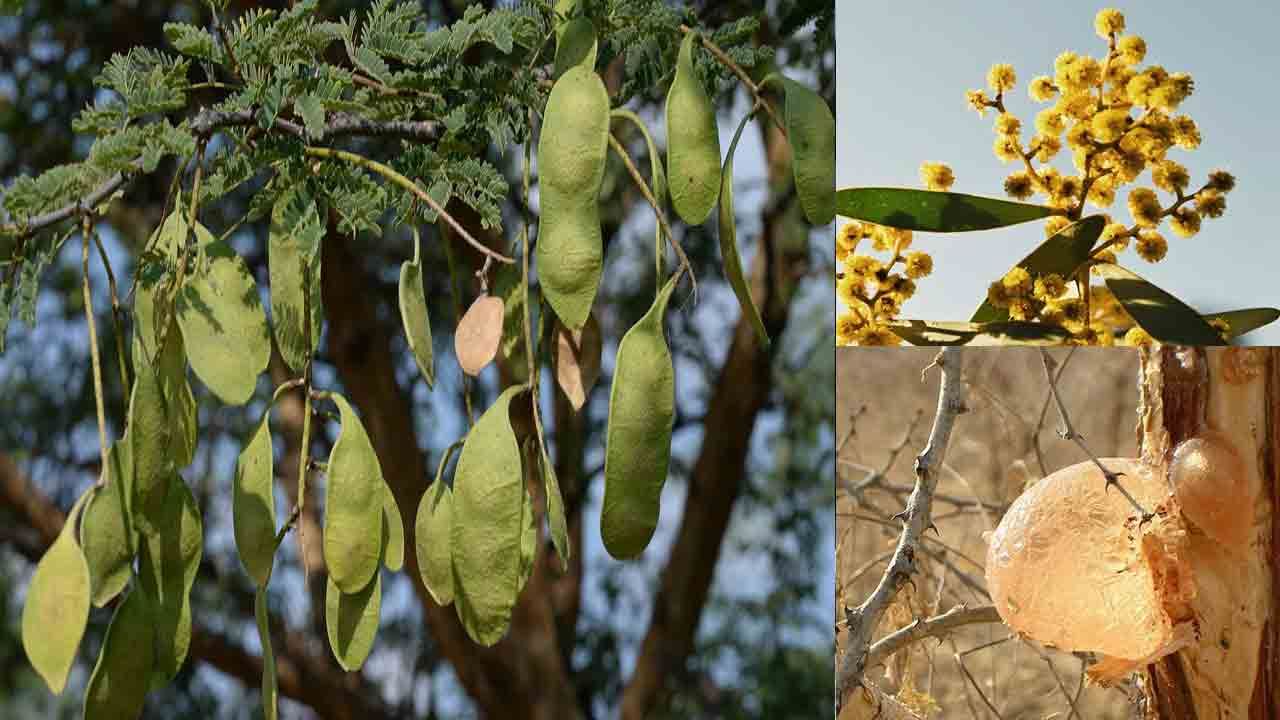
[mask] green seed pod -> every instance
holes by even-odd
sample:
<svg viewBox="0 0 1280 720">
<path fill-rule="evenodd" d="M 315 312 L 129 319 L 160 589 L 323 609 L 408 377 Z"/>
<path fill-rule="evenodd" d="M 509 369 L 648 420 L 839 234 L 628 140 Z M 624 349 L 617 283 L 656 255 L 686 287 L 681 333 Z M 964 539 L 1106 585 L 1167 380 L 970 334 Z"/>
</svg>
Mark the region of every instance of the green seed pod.
<svg viewBox="0 0 1280 720">
<path fill-rule="evenodd" d="M 188 278 L 178 294 L 176 312 L 192 368 L 211 391 L 227 404 L 242 405 L 249 399 L 255 388 L 258 376 L 266 367 L 271 353 L 270 334 L 255 282 L 243 261 L 227 243 L 216 240 L 205 227 L 197 223 L 193 229 L 208 262 L 208 270 Z"/>
<path fill-rule="evenodd" d="M 84 509 L 80 525 L 80 543 L 90 571 L 93 605 L 102 607 L 124 590 L 131 576 L 133 557 L 131 550 L 134 544 L 132 526 L 126 519 L 124 494 L 129 486 L 121 478 L 133 474 L 128 441 L 123 440 L 113 445 L 108 454 L 108 469 L 105 474 L 104 487 L 93 495 Z"/>
<path fill-rule="evenodd" d="M 783 84 L 786 94 L 785 120 L 793 157 L 792 164 L 797 193 L 804 213 L 810 223 L 821 226 L 832 222 L 836 213 L 835 186 L 835 121 L 829 106 L 816 92 L 797 82 L 784 77 Z"/>
<path fill-rule="evenodd" d="M 514 386 L 506 389 L 477 422 L 466 438 L 458 461 L 453 489 L 453 519 L 451 539 L 455 577 L 454 595 L 459 615 L 468 634 L 480 645 L 493 646 L 506 633 L 520 587 L 523 504 L 526 495 L 521 452 L 510 418 L 513 398 L 529 390 L 523 386 Z"/>
<path fill-rule="evenodd" d="M 415 526 L 415 548 L 423 583 L 436 602 L 442 606 L 452 604 L 455 595 L 452 552 L 451 548 L 453 495 L 452 490 L 441 478 L 444 466 L 448 463 L 447 455 L 443 460 L 435 481 L 424 493 L 417 512 Z"/>
<path fill-rule="evenodd" d="M 564 503 L 555 470 L 544 447 L 540 447 L 540 464 L 546 499 L 546 509 L 552 542 L 566 571 L 572 554 L 572 548 L 569 538 Z"/>
<path fill-rule="evenodd" d="M 418 230 L 414 227 L 414 256 L 412 261 L 406 261 L 401 266 L 398 291 L 400 311 L 407 342 L 421 373 L 430 389 L 434 384 L 434 361 L 430 321 L 421 271 L 420 242 Z"/>
<path fill-rule="evenodd" d="M 537 267 L 544 294 L 556 313 L 567 326 L 577 330 L 585 323 L 599 287 L 603 258 L 598 198 L 604 175 L 609 133 L 610 103 L 606 88 L 598 75 L 590 68 L 578 66 L 567 71 L 554 85 L 545 112 L 538 153 L 540 180 L 541 222 L 536 250 Z"/>
<path fill-rule="evenodd" d="M 167 500 L 153 530 L 140 534 L 139 585 L 148 598 L 155 635 L 154 667 L 152 687 L 157 688 L 172 680 L 184 662 L 190 645 L 192 614 L 190 602 L 190 591 L 197 574 L 203 550 L 203 531 L 200 513 L 194 497 L 180 475 L 173 473 L 168 478 Z"/>
<path fill-rule="evenodd" d="M 720 187 L 720 147 L 715 108 L 694 71 L 693 50 L 697 38 L 695 33 L 687 33 L 681 45 L 675 75 L 668 93 L 666 105 L 667 160 L 667 177 L 672 204 L 677 213 L 687 224 L 699 225 L 706 221 L 716 203 Z"/>
<path fill-rule="evenodd" d="M 129 504 L 135 522 L 139 528 L 148 529 L 156 523 L 165 501 L 168 489 L 168 477 L 173 468 L 172 439 L 174 428 L 169 418 L 168 405 L 164 393 L 164 383 L 153 366 L 140 366 L 134 378 L 128 414 L 130 453 L 133 467 L 132 494 Z"/>
<path fill-rule="evenodd" d="M 558 78 L 571 68 L 579 66 L 594 70 L 597 57 L 597 40 L 594 26 L 588 17 L 579 16 L 560 27 L 558 35 L 554 65 L 554 77 Z"/>
<path fill-rule="evenodd" d="M 155 625 L 150 604 L 144 593 L 135 588 L 127 594 L 116 610 L 108 627 L 102 648 L 86 689 L 83 720 L 122 720 L 138 717 L 142 711 L 154 662 L 153 642 Z"/>
<path fill-rule="evenodd" d="M 332 580 L 343 593 L 355 594 L 364 590 L 380 565 L 383 512 L 383 497 L 385 484 L 376 455 L 364 427 L 346 399 L 333 393 L 332 398 L 340 410 L 341 430 L 328 459 L 323 546 L 324 557 Z"/>
<path fill-rule="evenodd" d="M 282 357 L 290 368 L 300 371 L 319 345 L 322 317 L 320 243 L 325 229 L 312 195 L 301 185 L 284 192 L 273 207 L 269 238 L 269 264 L 272 317 L 277 344 Z M 308 330 L 302 318 L 309 311 L 311 325 Z"/>
<path fill-rule="evenodd" d="M 251 438 L 239 456 L 233 486 L 233 510 L 234 534 L 239 557 L 247 572 L 259 588 L 264 587 L 271 575 L 276 547 L 276 523 L 274 493 L 273 458 L 268 408 Z"/>
<path fill-rule="evenodd" d="M 736 149 L 744 128 L 753 115 L 749 114 L 740 123 L 729 148 L 722 177 L 719 218 L 719 229 L 721 252 L 725 275 L 738 299 L 743 312 L 749 319 L 760 343 L 766 349 L 769 345 L 769 338 L 759 311 L 751 294 L 751 290 L 744 271 L 738 249 L 736 237 L 736 219 L 734 209 L 733 176 L 733 162 Z"/>
<path fill-rule="evenodd" d="M 24 649 L 32 665 L 54 694 L 60 694 L 64 688 L 87 622 L 91 596 L 91 580 L 88 565 L 76 541 L 75 529 L 77 518 L 88 495 L 82 497 L 68 515 L 58 536 L 38 564 L 31 581 L 22 614 L 22 640 Z"/>
<path fill-rule="evenodd" d="M 383 494 L 383 531 L 384 535 L 382 551 L 384 563 L 387 569 L 396 572 L 402 569 L 404 557 L 404 545 L 405 541 L 403 520 L 394 496 L 389 486 L 384 485 Z"/>
<path fill-rule="evenodd" d="M 667 476 L 675 406 L 674 369 L 663 326 L 666 308 L 679 276 L 675 275 L 666 284 L 647 313 L 625 335 L 619 345 L 611 393 L 606 440 L 605 491 L 601 521 L 601 534 L 606 549 L 616 559 L 630 559 L 640 554 L 652 538 L 659 517 L 661 492 Z"/>
<path fill-rule="evenodd" d="M 326 591 L 326 621 L 327 633 L 331 649 L 340 666 L 349 673 L 359 670 L 371 651 L 375 639 L 379 621 L 382 585 L 381 574 L 376 572 L 365 586 L 355 593 L 343 593 L 330 576 Z"/>
</svg>

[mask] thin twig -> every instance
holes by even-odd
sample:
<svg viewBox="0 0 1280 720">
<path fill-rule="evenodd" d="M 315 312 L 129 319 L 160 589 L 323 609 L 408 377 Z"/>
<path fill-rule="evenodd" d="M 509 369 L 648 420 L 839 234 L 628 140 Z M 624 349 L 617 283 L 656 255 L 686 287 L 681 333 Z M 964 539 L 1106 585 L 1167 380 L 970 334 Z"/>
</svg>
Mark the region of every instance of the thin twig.
<svg viewBox="0 0 1280 720">
<path fill-rule="evenodd" d="M 639 172 L 624 146 L 610 132 L 609 139 L 611 147 L 620 158 L 642 194 L 654 211 L 662 231 L 668 239 L 670 244 L 680 261 L 682 271 L 686 271 L 692 283 L 692 289 L 695 299 L 697 295 L 697 281 L 690 262 L 686 254 L 676 241 L 665 216 L 648 185 Z"/>
<path fill-rule="evenodd" d="M 1002 622 L 994 605 L 986 605 L 970 608 L 958 604 L 946 612 L 930 618 L 915 621 L 874 643 L 869 649 L 867 655 L 867 666 L 873 666 L 910 645 L 927 638 L 936 638 L 953 631 L 958 628 L 973 624 Z"/>
<path fill-rule="evenodd" d="M 112 319 L 116 340 L 117 358 L 123 391 L 127 398 L 129 386 L 128 369 L 125 357 L 125 338 L 122 327 L 122 312 L 119 299 L 117 282 L 107 254 L 99 234 L 95 232 L 92 236 L 101 261 L 107 275 L 112 312 Z"/>
<path fill-rule="evenodd" d="M 1150 521 L 1155 515 L 1148 511 L 1120 484 L 1119 479 L 1123 473 L 1109 471 L 1089 449 L 1085 443 L 1083 437 L 1076 431 L 1071 423 L 1064 403 L 1057 387 L 1057 381 L 1053 372 L 1054 362 L 1046 350 L 1041 347 L 1040 352 L 1043 365 L 1052 396 L 1056 404 L 1061 423 L 1059 434 L 1063 439 L 1074 442 L 1088 457 L 1104 476 L 1107 488 L 1116 487 L 1120 492 L 1140 514 L 1142 524 Z"/>
<path fill-rule="evenodd" d="M 88 329 L 94 388 L 95 402 L 103 478 L 107 477 L 109 464 L 105 423 L 105 414 L 100 352 L 98 344 L 89 277 L 89 248 L 92 231 L 92 216 L 86 211 L 82 216 L 82 286 L 85 316 Z"/>
<path fill-rule="evenodd" d="M 931 516 L 932 497 L 937 481 L 936 472 L 944 460 L 956 418 L 965 411 L 962 371 L 963 351 L 961 347 L 947 347 L 934 360 L 942 373 L 937 411 L 926 447 L 917 457 L 915 465 L 916 485 L 902 514 L 903 526 L 895 554 L 875 590 L 858 608 L 845 610 L 850 622 L 844 655 L 839 664 L 836 680 L 836 696 L 837 714 L 849 692 L 862 682 L 872 632 L 900 589 L 910 581 L 916 569 L 916 556 L 921 547 L 921 540 L 927 529 L 935 528 Z"/>
<path fill-rule="evenodd" d="M 1003 716 L 991 701 L 985 694 L 975 679 L 964 664 L 963 660 L 959 654 L 954 654 L 953 656 L 961 671 L 990 711 L 999 719 L 1003 720 Z"/>
</svg>

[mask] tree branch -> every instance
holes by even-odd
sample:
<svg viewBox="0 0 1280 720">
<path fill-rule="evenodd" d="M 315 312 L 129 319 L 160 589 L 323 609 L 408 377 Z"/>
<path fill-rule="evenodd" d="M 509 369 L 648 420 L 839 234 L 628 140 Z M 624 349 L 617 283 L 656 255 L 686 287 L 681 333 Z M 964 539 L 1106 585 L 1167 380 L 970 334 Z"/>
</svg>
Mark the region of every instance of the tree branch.
<svg viewBox="0 0 1280 720">
<path fill-rule="evenodd" d="M 960 627 L 973 624 L 1002 622 L 994 605 L 985 605 L 973 608 L 957 605 L 944 613 L 924 620 L 917 620 L 871 645 L 867 652 L 866 666 L 873 666 L 910 645 L 926 638 L 936 638 L 941 637 Z"/>
<path fill-rule="evenodd" d="M 904 524 L 895 553 L 874 592 L 857 609 L 846 609 L 848 632 L 844 655 L 840 661 L 836 679 L 836 703 L 838 712 L 849 692 L 860 684 L 867 664 L 872 632 L 900 589 L 910 580 L 916 569 L 915 558 L 925 532 L 934 527 L 931 515 L 932 496 L 937 482 L 936 474 L 943 463 L 956 417 L 965 411 L 964 384 L 961 375 L 963 361 L 962 348 L 954 346 L 944 349 L 935 360 L 942 374 L 937 411 L 926 447 L 917 457 L 915 465 L 916 483 L 902 516 Z"/>
</svg>

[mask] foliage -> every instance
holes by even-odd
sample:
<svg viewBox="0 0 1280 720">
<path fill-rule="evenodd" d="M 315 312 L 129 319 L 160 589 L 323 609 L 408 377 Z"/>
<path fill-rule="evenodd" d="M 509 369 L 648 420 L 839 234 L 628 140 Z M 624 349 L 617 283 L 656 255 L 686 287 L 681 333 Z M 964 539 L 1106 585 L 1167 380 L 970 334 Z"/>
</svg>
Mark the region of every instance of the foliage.
<svg viewBox="0 0 1280 720">
<path fill-rule="evenodd" d="M 1004 182 L 1005 193 L 1019 202 L 1041 194 L 1043 205 L 991 199 L 949 192 L 956 175 L 942 163 L 924 163 L 920 171 L 925 191 L 885 188 L 846 188 L 836 195 L 840 214 L 855 220 L 842 226 L 837 244 L 838 296 L 845 309 L 837 319 L 838 344 L 959 343 L 974 341 L 1141 345 L 1153 342 L 1215 346 L 1280 316 L 1273 308 L 1248 309 L 1249 327 L 1233 327 L 1221 316 L 1205 316 L 1119 264 L 1118 254 L 1132 246 L 1139 257 L 1152 264 L 1165 259 L 1169 244 L 1158 229 L 1166 220 L 1175 234 L 1185 238 L 1199 233 L 1203 220 L 1221 217 L 1236 179 L 1224 170 L 1213 171 L 1202 186 L 1191 191 L 1188 169 L 1167 155 L 1173 149 L 1194 150 L 1201 144 L 1201 134 L 1193 118 L 1175 111 L 1194 90 L 1192 76 L 1153 64 L 1142 67 L 1148 45 L 1139 35 L 1125 33 L 1125 17 L 1115 9 L 1104 9 L 1095 17 L 1095 30 L 1108 47 L 1100 59 L 1067 51 L 1055 58 L 1053 76 L 1037 76 L 1028 86 L 1033 101 L 1055 103 L 1035 116 L 1035 134 L 1024 143 L 1022 121 L 1007 108 L 1006 94 L 1015 88 L 1017 77 L 1011 64 L 993 64 L 988 74 L 989 91 L 969 90 L 968 103 L 981 115 L 996 110 L 994 154 L 1002 161 L 1022 164 Z M 925 252 L 904 253 L 912 242 L 912 231 L 953 232 L 998 228 L 1043 218 L 1046 241 L 991 285 L 985 299 L 966 325 L 899 320 L 902 304 L 916 292 L 916 281 L 932 272 L 932 260 Z M 1126 225 L 1107 214 L 1085 215 L 1087 205 L 1106 211 L 1122 189 L 1148 171 L 1154 188 L 1137 187 L 1130 190 L 1126 201 L 1133 225 Z M 1070 151 L 1075 174 L 1067 174 L 1048 163 L 1065 149 Z M 863 239 L 889 260 L 857 252 Z M 1157 189 L 1171 197 L 1162 202 Z"/>
</svg>

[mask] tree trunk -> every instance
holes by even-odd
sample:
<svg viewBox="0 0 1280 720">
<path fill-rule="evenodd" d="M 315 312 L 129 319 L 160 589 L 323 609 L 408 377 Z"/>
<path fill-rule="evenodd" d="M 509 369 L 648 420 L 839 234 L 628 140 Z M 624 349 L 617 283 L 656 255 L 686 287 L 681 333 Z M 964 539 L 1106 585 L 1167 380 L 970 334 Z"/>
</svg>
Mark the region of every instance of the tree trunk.
<svg viewBox="0 0 1280 720">
<path fill-rule="evenodd" d="M 1175 453 L 1186 440 L 1209 437 L 1225 438 L 1241 459 L 1233 477 L 1213 476 L 1215 494 L 1242 491 L 1226 529 L 1240 535 L 1244 541 L 1233 546 L 1207 535 L 1192 519 L 1188 523 L 1186 559 L 1196 591 L 1191 602 L 1198 636 L 1193 644 L 1146 667 L 1141 677 L 1144 700 L 1138 714 L 1146 720 L 1272 720 L 1280 716 L 1280 624 L 1276 615 L 1280 569 L 1280 525 L 1273 521 L 1280 499 L 1280 348 L 1183 348 L 1165 347 L 1143 352 L 1140 378 L 1139 439 L 1143 460 L 1166 473 L 1176 465 Z"/>
</svg>

